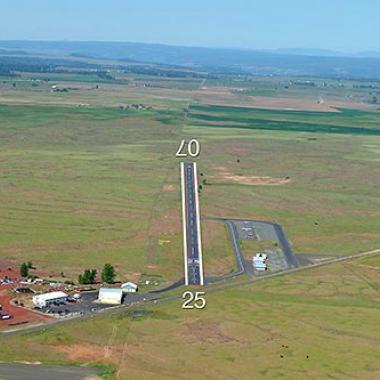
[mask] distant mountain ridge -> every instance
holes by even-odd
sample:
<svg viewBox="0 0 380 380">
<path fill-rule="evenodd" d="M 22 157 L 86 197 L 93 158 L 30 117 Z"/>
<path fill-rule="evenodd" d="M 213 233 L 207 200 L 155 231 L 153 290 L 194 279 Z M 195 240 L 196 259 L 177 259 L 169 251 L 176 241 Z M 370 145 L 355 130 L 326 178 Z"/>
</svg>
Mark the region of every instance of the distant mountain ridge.
<svg viewBox="0 0 380 380">
<path fill-rule="evenodd" d="M 279 54 L 287 54 L 309 56 L 336 57 L 359 58 L 380 58 L 380 51 L 363 51 L 351 53 L 332 50 L 324 49 L 316 49 L 294 48 L 282 48 L 280 49 L 276 49 L 266 50 L 267 52 L 271 52 Z"/>
<path fill-rule="evenodd" d="M 292 49 L 258 50 L 174 46 L 159 44 L 153 44 L 126 42 L 78 42 L 56 41 L 0 41 L 0 49 L 6 49 L 8 54 L 12 49 L 26 52 L 35 55 L 42 54 L 47 55 L 80 57 L 119 60 L 125 62 L 137 62 L 196 67 L 201 67 L 209 69 L 220 69 L 257 75 L 276 75 L 325 76 L 341 78 L 369 78 L 380 79 L 380 52 L 364 52 L 352 54 L 320 49 Z"/>
</svg>

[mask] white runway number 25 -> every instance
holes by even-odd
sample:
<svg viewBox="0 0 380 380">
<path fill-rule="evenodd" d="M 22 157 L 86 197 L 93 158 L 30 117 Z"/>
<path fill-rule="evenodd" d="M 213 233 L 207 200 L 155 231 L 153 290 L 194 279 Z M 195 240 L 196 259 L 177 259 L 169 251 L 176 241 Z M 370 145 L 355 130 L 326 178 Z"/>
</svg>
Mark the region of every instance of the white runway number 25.
<svg viewBox="0 0 380 380">
<path fill-rule="evenodd" d="M 182 140 L 175 156 L 180 158 L 183 157 L 187 157 L 189 156 L 194 158 L 200 156 L 201 146 L 198 140 L 194 139 L 193 139 L 188 142 L 186 140 Z"/>
<path fill-rule="evenodd" d="M 190 291 L 185 291 L 182 296 L 182 299 L 184 299 L 184 301 L 182 305 L 182 309 L 195 309 L 193 308 L 199 309 L 203 309 L 206 305 L 206 300 L 203 296 L 205 295 L 205 292 L 196 292 L 194 293 Z"/>
</svg>

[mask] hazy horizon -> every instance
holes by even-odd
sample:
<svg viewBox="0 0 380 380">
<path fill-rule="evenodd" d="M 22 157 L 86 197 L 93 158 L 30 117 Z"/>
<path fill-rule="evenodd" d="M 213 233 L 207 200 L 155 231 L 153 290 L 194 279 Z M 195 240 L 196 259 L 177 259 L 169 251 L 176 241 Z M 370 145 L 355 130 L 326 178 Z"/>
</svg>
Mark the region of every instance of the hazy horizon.
<svg viewBox="0 0 380 380">
<path fill-rule="evenodd" d="M 278 0 L 268 0 L 265 4 L 256 0 L 237 0 L 233 1 L 219 0 L 194 0 L 188 5 L 172 0 L 162 0 L 152 3 L 147 0 L 137 2 L 126 0 L 109 0 L 106 8 L 101 0 L 84 0 L 80 2 L 69 0 L 62 4 L 55 4 L 47 0 L 36 0 L 32 2 L 25 0 L 7 0 L 2 3 L 3 20 L 0 26 L 0 40 L 58 41 L 73 42 L 79 41 L 148 43 L 181 46 L 259 50 L 294 49 L 306 49 L 327 50 L 350 54 L 358 52 L 380 51 L 380 43 L 377 37 L 380 33 L 380 24 L 377 16 L 380 12 L 380 4 L 369 0 L 358 2 L 354 0 L 322 0 L 312 6 L 300 0 L 290 0 L 285 3 Z"/>
</svg>

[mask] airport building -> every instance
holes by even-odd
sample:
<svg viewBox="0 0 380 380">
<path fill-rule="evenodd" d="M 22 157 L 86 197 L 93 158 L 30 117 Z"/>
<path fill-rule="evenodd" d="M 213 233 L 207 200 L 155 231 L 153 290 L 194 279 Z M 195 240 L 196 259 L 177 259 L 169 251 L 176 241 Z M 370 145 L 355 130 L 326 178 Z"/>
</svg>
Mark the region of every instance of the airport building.
<svg viewBox="0 0 380 380">
<path fill-rule="evenodd" d="M 257 253 L 253 258 L 253 267 L 258 271 L 266 271 L 267 269 L 267 255 L 263 253 Z"/>
<path fill-rule="evenodd" d="M 39 308 L 42 308 L 50 306 L 51 304 L 68 301 L 67 300 L 69 296 L 65 292 L 59 291 L 55 291 L 57 292 L 53 292 L 45 293 L 33 296 L 32 300 L 34 305 Z"/>
<path fill-rule="evenodd" d="M 100 288 L 99 291 L 98 298 L 98 302 L 105 304 L 118 305 L 122 303 L 123 294 L 123 290 L 120 288 Z"/>
</svg>

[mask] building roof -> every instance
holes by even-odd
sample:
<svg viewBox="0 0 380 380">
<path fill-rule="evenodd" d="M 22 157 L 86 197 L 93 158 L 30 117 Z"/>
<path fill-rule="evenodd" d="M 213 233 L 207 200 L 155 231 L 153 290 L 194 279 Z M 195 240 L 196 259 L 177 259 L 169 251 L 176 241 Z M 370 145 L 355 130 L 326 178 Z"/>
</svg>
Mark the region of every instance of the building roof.
<svg viewBox="0 0 380 380">
<path fill-rule="evenodd" d="M 138 287 L 138 285 L 131 282 L 125 282 L 127 283 L 123 283 L 121 286 L 121 288 L 130 287 L 134 289 L 137 289 Z"/>
<path fill-rule="evenodd" d="M 53 292 L 45 293 L 34 296 L 40 300 L 45 301 L 61 298 L 68 297 L 68 296 L 69 295 L 62 291 L 57 291 Z"/>
<path fill-rule="evenodd" d="M 121 294 L 122 292 L 123 291 L 119 288 L 100 288 L 99 290 L 99 294 L 102 293 L 117 294 Z"/>
</svg>

